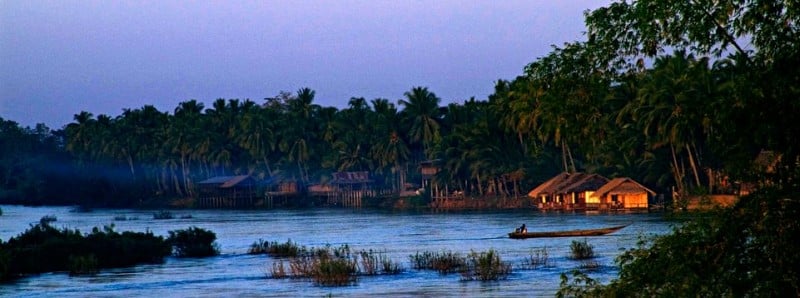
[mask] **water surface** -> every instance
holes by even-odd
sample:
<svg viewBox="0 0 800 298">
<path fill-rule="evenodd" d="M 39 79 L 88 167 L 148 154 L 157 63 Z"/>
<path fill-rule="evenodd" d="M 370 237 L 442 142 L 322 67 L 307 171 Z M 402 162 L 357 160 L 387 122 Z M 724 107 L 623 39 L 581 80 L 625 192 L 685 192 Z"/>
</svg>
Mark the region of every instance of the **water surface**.
<svg viewBox="0 0 800 298">
<path fill-rule="evenodd" d="M 118 209 L 93 210 L 87 213 L 72 212 L 70 207 L 29 207 L 4 205 L 0 223 L 0 238 L 5 241 L 23 232 L 45 215 L 55 215 L 58 219 L 52 225 L 89 232 L 92 228 L 113 224 L 116 231 L 151 231 L 157 235 L 167 236 L 169 231 L 195 226 L 216 232 L 222 255 L 217 257 L 198 259 L 167 258 L 165 264 L 143 265 L 129 268 L 107 269 L 94 276 L 69 277 L 65 272 L 50 273 L 28 277 L 0 286 L 0 296 L 31 297 L 51 296 L 70 297 L 146 296 L 151 297 L 272 297 L 367 296 L 434 296 L 455 297 L 488 296 L 497 297 L 552 296 L 557 290 L 562 272 L 569 272 L 582 264 L 567 257 L 572 240 L 587 240 L 594 248 L 600 268 L 588 274 L 606 283 L 619 273 L 613 260 L 624 249 L 634 247 L 641 236 L 669 233 L 673 223 L 663 219 L 661 214 L 556 214 L 531 211 L 515 212 L 419 213 L 340 209 L 241 211 L 237 210 L 186 210 L 172 211 L 176 218 L 168 220 L 153 220 L 153 211 Z M 400 275 L 362 276 L 356 285 L 341 287 L 320 287 L 305 279 L 273 279 L 268 277 L 273 259 L 267 256 L 246 254 L 250 245 L 259 239 L 283 242 L 290 239 L 299 244 L 311 247 L 348 244 L 354 251 L 371 249 L 383 252 L 405 269 Z M 458 274 L 443 275 L 430 271 L 418 271 L 411 268 L 409 255 L 427 251 L 480 252 L 495 249 L 504 261 L 511 262 L 515 270 L 508 279 L 495 282 L 461 281 Z M 508 239 L 506 234 L 523 223 L 527 225 L 529 231 L 597 228 L 631 223 L 628 227 L 611 235 L 583 238 L 546 238 L 519 240 Z M 550 267 L 524 270 L 520 266 L 533 250 L 547 247 Z M 118 216 L 134 219 L 123 221 L 113 219 Z M 180 219 L 183 214 L 192 218 Z"/>
</svg>

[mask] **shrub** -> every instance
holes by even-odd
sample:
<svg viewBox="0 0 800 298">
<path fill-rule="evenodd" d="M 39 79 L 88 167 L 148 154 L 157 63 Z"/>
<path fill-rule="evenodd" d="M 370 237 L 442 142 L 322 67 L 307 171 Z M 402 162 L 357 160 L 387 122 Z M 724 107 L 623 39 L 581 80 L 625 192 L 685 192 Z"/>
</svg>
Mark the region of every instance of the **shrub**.
<svg viewBox="0 0 800 298">
<path fill-rule="evenodd" d="M 585 239 L 582 241 L 573 240 L 570 246 L 571 252 L 570 258 L 577 260 L 589 259 L 594 257 L 593 246 L 587 243 Z"/>
<path fill-rule="evenodd" d="M 175 256 L 180 257 L 205 257 L 219 255 L 219 250 L 218 245 L 215 243 L 216 237 L 215 233 L 201 228 L 191 227 L 189 229 L 173 231 L 169 231 L 169 236 L 168 241 L 173 247 Z"/>
<path fill-rule="evenodd" d="M 319 285 L 328 286 L 338 286 L 354 284 L 357 280 L 358 269 L 356 260 L 350 256 L 349 248 L 345 246 L 338 249 L 331 250 L 329 249 L 318 251 L 312 276 L 312 280 Z"/>
<path fill-rule="evenodd" d="M 88 255 L 84 256 L 69 256 L 69 273 L 71 276 L 82 275 L 90 275 L 98 273 L 98 262 L 97 258 L 93 255 Z"/>
<path fill-rule="evenodd" d="M 102 229 L 94 228 L 92 233 L 84 235 L 77 230 L 63 229 L 59 230 L 47 224 L 39 223 L 26 231 L 4 243 L 0 242 L 0 280 L 10 279 L 27 274 L 57 271 L 68 271 L 81 274 L 90 273 L 98 269 L 130 266 L 142 263 L 154 263 L 163 262 L 163 258 L 170 254 L 170 247 L 162 237 L 156 236 L 149 232 L 145 233 L 126 232 L 122 233 L 115 232 L 112 226 L 107 226 Z"/>
<path fill-rule="evenodd" d="M 41 218 L 40 219 L 40 224 L 43 225 L 48 225 L 53 222 L 57 221 L 57 217 L 54 215 L 46 215 Z"/>
<path fill-rule="evenodd" d="M 487 281 L 505 279 L 512 272 L 512 267 L 509 263 L 503 262 L 498 254 L 492 248 L 489 251 L 480 253 L 472 252 L 467 256 L 467 264 L 461 272 L 463 280 L 474 280 Z"/>
</svg>

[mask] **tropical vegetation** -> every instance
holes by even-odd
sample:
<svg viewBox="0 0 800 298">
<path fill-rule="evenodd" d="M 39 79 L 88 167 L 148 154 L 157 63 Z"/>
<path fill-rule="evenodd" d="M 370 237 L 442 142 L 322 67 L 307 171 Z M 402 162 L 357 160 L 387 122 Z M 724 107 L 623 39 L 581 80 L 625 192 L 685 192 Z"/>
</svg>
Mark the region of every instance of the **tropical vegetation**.
<svg viewBox="0 0 800 298">
<path fill-rule="evenodd" d="M 596 295 L 686 296 L 798 296 L 798 258 L 788 254 L 797 248 L 792 241 L 798 230 L 796 212 L 800 158 L 800 123 L 795 118 L 800 109 L 800 5 L 786 0 L 683 1 L 620 1 L 586 13 L 586 40 L 565 43 L 525 66 L 522 74 L 511 80 L 497 80 L 494 92 L 485 99 L 471 99 L 441 106 L 441 99 L 425 87 L 413 87 L 395 104 L 386 99 L 351 98 L 346 109 L 314 105 L 315 91 L 305 87 L 294 93 L 283 92 L 262 102 L 234 99 L 217 99 L 209 108 L 195 100 L 184 101 L 170 113 L 151 106 L 125 110 L 118 117 L 80 112 L 69 125 L 54 131 L 43 125 L 24 129 L 11 120 L 0 120 L 0 200 L 34 204 L 76 198 L 92 205 L 126 205 L 195 195 L 194 182 L 215 175 L 249 174 L 261 180 L 279 176 L 305 183 L 328 181 L 334 171 L 369 171 L 384 188 L 399 189 L 420 180 L 416 166 L 422 161 L 435 160 L 441 168 L 433 182 L 475 197 L 516 196 L 559 171 L 589 171 L 612 177 L 629 176 L 661 193 L 674 194 L 677 204 L 694 194 L 753 192 L 730 210 L 686 226 L 667 236 L 623 255 L 621 277 L 605 288 L 579 276 Z"/>
</svg>

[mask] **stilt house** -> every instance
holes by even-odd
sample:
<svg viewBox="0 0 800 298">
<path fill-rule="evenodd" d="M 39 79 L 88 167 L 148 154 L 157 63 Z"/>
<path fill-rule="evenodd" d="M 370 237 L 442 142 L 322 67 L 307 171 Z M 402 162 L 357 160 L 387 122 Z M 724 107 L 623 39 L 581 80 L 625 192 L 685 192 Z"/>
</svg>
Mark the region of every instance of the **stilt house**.
<svg viewBox="0 0 800 298">
<path fill-rule="evenodd" d="M 256 191 L 256 182 L 250 175 L 241 175 L 237 176 L 219 176 L 210 178 L 197 183 L 199 193 L 197 202 L 199 207 L 208 208 L 246 208 L 253 207 L 257 198 Z"/>
</svg>

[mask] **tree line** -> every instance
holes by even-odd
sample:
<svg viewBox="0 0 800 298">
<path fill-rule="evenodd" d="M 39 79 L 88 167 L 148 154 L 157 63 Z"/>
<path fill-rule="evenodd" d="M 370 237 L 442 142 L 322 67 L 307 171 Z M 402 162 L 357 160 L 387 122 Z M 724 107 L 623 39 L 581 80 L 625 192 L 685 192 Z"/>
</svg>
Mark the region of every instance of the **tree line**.
<svg viewBox="0 0 800 298">
<path fill-rule="evenodd" d="M 58 165 L 73 172 L 63 179 L 80 179 L 82 187 L 68 187 L 97 202 L 111 203 L 115 200 L 140 200 L 155 197 L 193 197 L 196 182 L 213 176 L 249 174 L 261 180 L 278 177 L 308 184 L 329 181 L 334 171 L 369 171 L 382 187 L 398 190 L 419 181 L 418 166 L 421 161 L 435 161 L 441 168 L 433 182 L 472 196 L 522 196 L 531 187 L 560 171 L 590 171 L 610 176 L 629 176 L 663 193 L 674 193 L 682 197 L 695 193 L 735 192 L 741 184 L 769 181 L 792 181 L 798 159 L 797 136 L 800 126 L 792 117 L 800 109 L 798 99 L 797 50 L 796 25 L 794 14 L 742 3 L 723 4 L 699 2 L 685 4 L 617 3 L 586 13 L 587 40 L 565 43 L 524 67 L 523 73 L 512 80 L 497 80 L 494 92 L 486 98 L 441 105 L 441 99 L 425 87 L 413 87 L 398 101 L 352 97 L 344 109 L 315 105 L 315 92 L 307 87 L 261 100 L 217 99 L 208 107 L 195 100 L 183 101 L 169 113 L 148 105 L 113 116 L 81 112 L 63 129 L 51 131 L 46 127 L 22 128 L 8 120 L 3 121 L 1 149 L 3 153 L 0 177 L 5 193 L 33 193 L 40 196 L 49 190 L 64 194 L 64 186 L 46 186 L 51 180 L 40 177 L 28 163 L 55 158 L 59 163 L 45 162 L 43 166 Z M 781 158 L 768 180 L 755 161 L 763 151 Z M 756 49 L 744 49 L 743 41 Z"/>
</svg>

